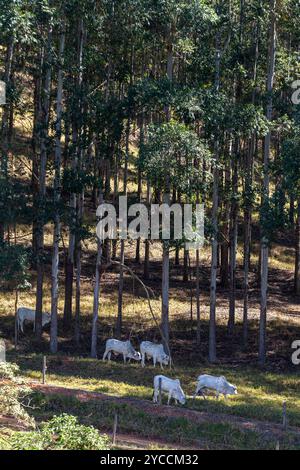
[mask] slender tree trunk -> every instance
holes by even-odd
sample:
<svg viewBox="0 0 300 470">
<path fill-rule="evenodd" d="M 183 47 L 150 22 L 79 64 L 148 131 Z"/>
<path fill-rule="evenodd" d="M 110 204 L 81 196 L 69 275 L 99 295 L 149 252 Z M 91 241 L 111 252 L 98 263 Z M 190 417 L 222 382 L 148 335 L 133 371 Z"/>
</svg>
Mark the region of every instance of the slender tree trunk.
<svg viewBox="0 0 300 470">
<path fill-rule="evenodd" d="M 169 241 L 165 241 L 163 244 L 162 272 L 162 331 L 163 333 L 165 346 L 168 351 L 169 345 L 169 286 L 170 266 L 169 245 Z M 170 195 L 165 193 L 164 198 L 164 203 L 170 206 Z"/>
<path fill-rule="evenodd" d="M 217 282 L 218 260 L 218 219 L 219 197 L 219 170 L 216 164 L 213 171 L 213 197 L 212 220 L 213 235 L 212 244 L 211 274 L 210 297 L 210 310 L 209 333 L 209 361 L 212 363 L 216 362 L 217 357 L 216 344 L 216 300 Z M 218 94 L 220 87 L 220 66 L 221 62 L 220 39 L 220 33 L 218 32 L 216 36 L 216 66 L 215 89 Z M 214 153 L 216 162 L 219 160 L 219 136 L 215 137 Z"/>
<path fill-rule="evenodd" d="M 3 109 L 1 128 L 1 173 L 4 178 L 8 178 L 8 163 L 9 141 L 9 123 L 10 107 L 8 101 Z M 4 81 L 6 85 L 6 91 L 9 92 L 11 84 L 12 65 L 13 61 L 14 51 L 14 47 L 15 41 L 13 33 L 9 39 L 7 48 L 5 66 Z M 5 230 L 4 224 L 0 220 L 0 243 L 4 240 Z"/>
<path fill-rule="evenodd" d="M 200 300 L 200 251 L 196 249 L 196 304 L 197 324 L 196 343 L 198 347 L 201 343 L 201 321 Z"/>
<path fill-rule="evenodd" d="M 58 59 L 59 67 L 58 71 L 57 90 L 56 117 L 55 155 L 55 166 L 54 189 L 54 201 L 55 211 L 54 224 L 53 243 L 52 266 L 52 280 L 51 303 L 51 320 L 50 343 L 50 349 L 51 353 L 57 353 L 58 345 L 57 335 L 58 311 L 59 281 L 59 247 L 61 226 L 59 205 L 61 194 L 61 157 L 62 153 L 61 144 L 62 125 L 63 95 L 63 64 L 65 44 L 65 27 L 63 23 L 60 38 L 59 52 Z"/>
<path fill-rule="evenodd" d="M 150 240 L 146 239 L 148 240 L 145 240 L 145 249 L 144 268 L 144 278 L 145 280 L 149 280 L 150 272 L 150 265 L 149 267 L 150 261 Z M 150 184 L 147 180 L 147 203 L 148 211 L 150 210 L 151 200 L 151 189 Z"/>
<path fill-rule="evenodd" d="M 237 162 L 238 143 L 235 147 L 235 154 L 233 157 L 233 166 L 232 173 L 233 177 L 232 186 L 232 199 L 230 219 L 230 305 L 229 312 L 228 331 L 229 335 L 233 335 L 234 331 L 235 323 L 235 315 L 236 293 L 236 269 L 237 247 L 238 225 L 237 216 L 238 218 L 238 205 L 237 201 L 238 187 L 238 160 Z"/>
<path fill-rule="evenodd" d="M 265 232 L 264 228 L 261 243 L 261 305 L 260 320 L 259 343 L 259 360 L 260 364 L 264 365 L 266 361 L 266 335 L 267 313 L 268 281 L 269 259 L 269 241 Z M 269 57 L 269 63 L 267 83 L 267 92 L 269 97 L 268 99 L 266 117 L 271 123 L 273 112 L 273 98 L 272 96 L 274 83 L 275 73 L 276 47 L 276 0 L 270 0 L 270 34 Z M 271 146 L 271 132 L 269 132 L 265 138 L 264 155 L 264 170 L 263 193 L 263 210 L 267 210 L 269 201 L 270 189 L 270 184 L 269 169 Z"/>
<path fill-rule="evenodd" d="M 119 338 L 121 337 L 122 329 L 123 304 L 123 299 L 124 277 L 124 271 L 123 266 L 125 259 L 125 241 L 121 239 L 120 246 L 120 260 L 122 264 L 120 266 L 119 277 L 118 302 L 118 313 L 116 325 L 116 333 Z M 129 145 L 130 133 L 131 121 L 129 116 L 128 118 L 126 132 L 126 151 L 124 173 L 124 195 L 127 196 L 128 169 L 129 149 Z"/>
<path fill-rule="evenodd" d="M 91 340 L 91 358 L 97 358 L 98 331 L 99 313 L 99 308 L 100 286 L 101 278 L 102 256 L 102 242 L 97 238 L 97 255 L 95 275 L 94 293 L 93 306 L 92 331 Z M 100 206 L 103 202 L 103 195 L 104 194 L 100 193 L 99 202 Z"/>
<path fill-rule="evenodd" d="M 252 202 L 253 168 L 253 160 L 255 140 L 255 136 L 252 136 L 248 152 L 247 151 L 245 174 L 245 193 L 244 226 L 244 293 L 243 316 L 243 344 L 246 348 L 248 341 L 248 321 L 249 299 L 249 275 L 250 271 L 251 249 L 251 234 L 252 212 Z"/>
<path fill-rule="evenodd" d="M 220 272 L 221 280 L 221 285 L 224 289 L 229 287 L 229 231 L 230 209 L 230 200 L 228 196 L 230 192 L 230 169 L 228 164 L 225 170 L 225 183 L 224 188 L 225 192 L 224 197 L 226 198 L 224 210 L 223 232 L 223 236 L 221 248 L 221 274 Z M 232 156 L 232 141 L 230 141 L 229 156 Z"/>
<path fill-rule="evenodd" d="M 76 242 L 76 235 L 75 231 L 77 220 L 76 211 L 78 210 L 77 205 L 77 197 L 76 193 L 72 193 L 70 199 L 71 216 L 72 220 L 69 229 L 69 244 L 65 267 L 65 294 L 64 317 L 64 329 L 68 331 L 71 329 L 72 319 L 72 308 L 73 291 L 74 269 L 75 254 Z M 72 169 L 75 174 L 78 169 L 78 156 L 80 151 L 79 146 L 79 137 L 81 130 L 81 93 L 83 77 L 82 73 L 83 57 L 84 35 L 84 25 L 83 20 L 81 17 L 78 22 L 78 47 L 77 56 L 78 74 L 76 84 L 76 94 L 77 92 L 76 104 L 72 112 L 73 113 L 72 120 L 73 133 L 72 140 L 73 152 Z"/>
<path fill-rule="evenodd" d="M 37 232 L 37 280 L 36 301 L 35 324 L 35 333 L 37 339 L 41 339 L 42 333 L 42 320 L 43 298 L 44 264 L 44 221 L 45 215 L 43 206 L 44 204 L 46 193 L 46 170 L 48 151 L 48 137 L 50 110 L 51 76 L 51 58 L 52 36 L 52 25 L 49 25 L 48 29 L 47 50 L 45 64 L 45 76 L 42 101 L 42 122 L 41 137 L 40 141 L 41 145 L 40 160 L 39 187 L 38 227 Z"/>
<path fill-rule="evenodd" d="M 297 217 L 296 226 L 296 248 L 295 267 L 295 291 L 297 295 L 300 295 L 300 199 L 298 199 Z"/>
</svg>

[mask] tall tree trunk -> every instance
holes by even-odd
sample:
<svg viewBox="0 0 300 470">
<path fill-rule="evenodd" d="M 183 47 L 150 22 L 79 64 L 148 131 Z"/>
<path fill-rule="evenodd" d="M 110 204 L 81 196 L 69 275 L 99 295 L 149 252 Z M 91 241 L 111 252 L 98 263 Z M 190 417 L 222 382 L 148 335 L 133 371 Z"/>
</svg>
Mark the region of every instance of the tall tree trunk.
<svg viewBox="0 0 300 470">
<path fill-rule="evenodd" d="M 121 262 L 119 274 L 119 278 L 118 301 L 118 313 L 116 325 L 116 333 L 119 338 L 121 337 L 122 329 L 123 304 L 123 299 L 124 277 L 124 270 L 123 266 L 125 259 L 125 240 L 121 239 L 120 246 L 120 260 Z M 124 195 L 127 196 L 128 169 L 129 149 L 130 132 L 131 122 L 130 115 L 127 120 L 126 137 L 125 161 L 124 174 Z"/>
<path fill-rule="evenodd" d="M 252 212 L 252 196 L 253 174 L 253 161 L 255 141 L 255 136 L 253 135 L 251 139 L 248 151 L 246 154 L 245 171 L 245 198 L 244 207 L 245 205 L 244 214 L 244 291 L 243 314 L 243 344 L 246 348 L 248 341 L 248 320 L 249 298 L 249 279 L 251 255 L 251 234 Z"/>
<path fill-rule="evenodd" d="M 300 199 L 298 199 L 297 217 L 296 226 L 296 248 L 295 267 L 295 291 L 297 295 L 300 295 Z"/>
<path fill-rule="evenodd" d="M 150 266 L 149 268 L 150 260 L 150 240 L 146 239 L 145 242 L 145 249 L 144 268 L 144 278 L 145 280 L 149 280 L 150 272 Z M 148 211 L 150 210 L 151 200 L 151 189 L 150 184 L 147 180 L 147 203 Z"/>
<path fill-rule="evenodd" d="M 41 122 L 42 126 L 41 130 L 40 147 L 41 145 L 40 158 L 39 187 L 38 227 L 37 228 L 37 278 L 36 301 L 35 324 L 35 333 L 37 339 L 41 339 L 42 333 L 42 320 L 43 298 L 44 264 L 44 221 L 45 215 L 44 208 L 44 204 L 46 193 L 46 171 L 48 151 L 48 137 L 50 110 L 51 76 L 51 58 L 52 36 L 52 26 L 50 23 L 48 30 L 47 49 L 45 63 L 45 76 L 42 101 L 42 118 Z"/>
<path fill-rule="evenodd" d="M 99 308 L 100 286 L 101 278 L 102 256 L 102 242 L 97 238 L 97 254 L 95 274 L 94 294 L 93 303 L 93 314 L 92 323 L 91 346 L 91 358 L 97 358 L 98 331 L 99 313 Z M 99 205 L 103 204 L 103 195 L 104 194 L 100 193 L 99 201 Z"/>
<path fill-rule="evenodd" d="M 58 329 L 58 307 L 59 285 L 59 247 L 61 226 L 60 215 L 60 210 L 59 206 L 61 194 L 61 159 L 62 155 L 61 140 L 62 131 L 63 91 L 63 65 L 65 45 L 65 26 L 63 23 L 60 38 L 58 61 L 57 97 L 56 110 L 56 124 L 55 147 L 55 165 L 54 188 L 54 201 L 55 211 L 54 224 L 53 243 L 52 266 L 52 280 L 51 303 L 51 320 L 50 343 L 50 350 L 53 354 L 57 353 L 58 347 L 58 341 L 57 337 Z"/>
<path fill-rule="evenodd" d="M 201 343 L 201 321 L 200 300 L 200 250 L 196 250 L 196 306 L 197 324 L 196 343 L 198 347 Z"/>
<path fill-rule="evenodd" d="M 9 141 L 9 124 L 10 108 L 8 98 L 7 102 L 4 106 L 2 117 L 1 130 L 1 173 L 4 178 L 8 178 L 8 163 Z M 13 63 L 14 47 L 15 41 L 13 33 L 9 38 L 6 55 L 5 66 L 4 81 L 6 85 L 7 98 L 10 90 L 11 85 L 12 63 Z M 4 240 L 5 229 L 4 224 L 0 221 L 0 243 Z"/>
<path fill-rule="evenodd" d="M 210 310 L 209 333 L 209 361 L 212 363 L 216 362 L 217 357 L 216 344 L 216 300 L 217 282 L 218 260 L 218 219 L 219 197 L 219 170 L 217 164 L 215 164 L 213 172 L 213 197 L 212 220 L 213 237 L 212 242 L 211 276 L 210 293 Z M 215 88 L 217 94 L 220 88 L 220 68 L 221 62 L 220 39 L 220 33 L 218 32 L 216 36 L 216 61 L 215 68 L 216 72 L 215 77 Z M 218 163 L 219 157 L 219 136 L 215 137 L 214 151 L 216 163 Z"/>
<path fill-rule="evenodd" d="M 76 193 L 72 193 L 70 199 L 70 208 L 72 213 L 71 216 L 72 220 L 69 229 L 69 245 L 65 265 L 65 294 L 64 317 L 64 330 L 70 330 L 72 322 L 72 309 L 73 289 L 74 269 L 76 238 L 75 228 L 77 223 L 76 219 L 77 203 L 77 197 Z M 83 76 L 82 72 L 83 64 L 84 31 L 84 25 L 83 20 L 81 17 L 78 22 L 78 42 L 77 59 L 78 73 L 76 83 L 76 91 L 77 95 L 76 104 L 72 112 L 72 128 L 73 152 L 72 169 L 75 174 L 78 170 L 78 156 L 80 151 L 79 146 L 79 138 L 81 130 L 81 96 Z"/>
<path fill-rule="evenodd" d="M 266 335 L 267 313 L 268 281 L 269 259 L 269 241 L 264 228 L 261 243 L 261 303 L 260 320 L 259 343 L 259 360 L 260 364 L 264 365 L 266 361 Z M 270 0 L 270 36 L 267 85 L 268 100 L 266 116 L 271 123 L 273 114 L 273 92 L 275 73 L 276 49 L 276 0 Z M 269 197 L 270 193 L 270 182 L 269 169 L 271 146 L 271 132 L 269 132 L 265 138 L 264 155 L 264 170 L 263 193 L 263 210 L 268 210 Z"/>
<path fill-rule="evenodd" d="M 233 335 L 235 324 L 235 315 L 236 293 L 236 269 L 237 247 L 238 225 L 238 205 L 237 201 L 238 189 L 238 155 L 237 155 L 239 146 L 237 141 L 235 147 L 235 151 L 233 156 L 232 169 L 232 198 L 230 220 L 230 305 L 229 312 L 228 331 L 229 335 Z"/>
</svg>

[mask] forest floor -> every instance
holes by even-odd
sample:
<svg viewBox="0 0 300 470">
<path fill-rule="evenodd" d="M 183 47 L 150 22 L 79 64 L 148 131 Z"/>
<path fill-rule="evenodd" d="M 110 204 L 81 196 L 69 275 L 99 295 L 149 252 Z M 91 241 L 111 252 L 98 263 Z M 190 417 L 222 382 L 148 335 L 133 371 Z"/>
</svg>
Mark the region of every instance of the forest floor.
<svg viewBox="0 0 300 470">
<path fill-rule="evenodd" d="M 202 252 L 201 273 L 201 346 L 196 345 L 195 299 L 191 316 L 191 294 L 194 290 L 194 282 L 183 283 L 182 268 L 171 264 L 170 313 L 171 347 L 174 363 L 174 370 L 165 369 L 166 374 L 180 379 L 184 390 L 190 398 L 193 394 L 197 377 L 201 372 L 225 376 L 238 387 L 239 395 L 228 400 L 198 399 L 194 402 L 189 398 L 186 407 L 179 410 L 172 407 L 163 413 L 153 412 L 152 397 L 153 377 L 161 371 L 150 364 L 144 369 L 137 363 L 125 365 L 118 359 L 110 363 L 89 359 L 94 265 L 95 254 L 94 247 L 87 246 L 84 255 L 81 303 L 82 309 L 80 346 L 75 345 L 72 332 L 62 334 L 63 287 L 60 294 L 59 355 L 49 356 L 49 328 L 44 329 L 43 344 L 37 344 L 30 325 L 25 326 L 25 334 L 21 335 L 17 353 L 13 346 L 14 318 L 14 296 L 12 292 L 1 292 L 0 313 L 0 333 L 7 341 L 8 350 L 7 359 L 20 365 L 22 375 L 30 381 L 41 381 L 42 354 L 47 354 L 47 381 L 50 385 L 68 390 L 55 394 L 35 393 L 35 409 L 31 411 L 39 423 L 56 414 L 67 413 L 76 415 L 82 423 L 94 425 L 102 432 L 111 433 L 116 412 L 119 418 L 120 447 L 138 448 L 261 449 L 274 449 L 279 444 L 281 448 L 300 448 L 298 430 L 281 431 L 283 402 L 287 402 L 289 425 L 300 430 L 300 369 L 292 364 L 292 343 L 300 338 L 300 316 L 299 299 L 292 294 L 292 252 L 288 245 L 278 244 L 273 248 L 270 275 L 268 326 L 267 332 L 268 358 L 266 367 L 260 368 L 257 364 L 258 338 L 259 292 L 256 278 L 254 254 L 251 281 L 249 323 L 249 342 L 246 349 L 242 343 L 242 267 L 240 263 L 237 278 L 236 330 L 232 338 L 227 335 L 228 303 L 228 290 L 218 287 L 218 327 L 217 331 L 218 363 L 213 366 L 207 363 L 209 302 L 209 251 Z M 126 274 L 125 278 L 123 339 L 130 337 L 136 348 L 142 340 L 161 340 L 152 318 L 142 289 Z M 102 277 L 98 358 L 102 357 L 106 338 L 113 337 L 117 306 L 118 271 L 113 268 Z M 154 292 L 156 298 L 151 302 L 158 319 L 160 314 L 160 247 L 152 246 L 151 277 L 147 284 Z M 74 389 L 103 394 L 110 400 L 97 400 L 79 401 Z M 134 246 L 128 246 L 126 263 L 138 274 L 142 276 L 142 265 L 133 262 Z M 50 310 L 50 265 L 47 265 L 44 294 L 45 310 Z M 19 305 L 35 307 L 35 291 L 21 293 Z M 190 413 L 197 413 L 198 419 L 192 419 Z M 136 400 L 141 401 L 142 406 L 136 406 Z M 34 273 L 31 281 L 35 284 Z"/>
</svg>

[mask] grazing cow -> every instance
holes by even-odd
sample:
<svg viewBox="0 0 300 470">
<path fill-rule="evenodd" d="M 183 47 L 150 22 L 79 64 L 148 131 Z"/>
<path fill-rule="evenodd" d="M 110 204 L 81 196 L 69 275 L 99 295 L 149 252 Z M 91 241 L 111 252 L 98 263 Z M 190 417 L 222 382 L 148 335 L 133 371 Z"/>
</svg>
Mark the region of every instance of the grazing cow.
<svg viewBox="0 0 300 470">
<path fill-rule="evenodd" d="M 206 398 L 204 392 L 205 388 L 206 389 L 216 390 L 216 398 L 218 399 L 220 395 L 224 395 L 226 400 L 228 395 L 237 395 L 237 388 L 233 385 L 228 382 L 225 377 L 216 377 L 208 375 L 200 375 L 197 380 L 197 384 L 195 393 L 194 400 L 198 394 L 202 395 L 204 399 Z"/>
<path fill-rule="evenodd" d="M 18 330 L 21 330 L 23 334 L 24 332 L 24 321 L 27 321 L 33 323 L 33 329 L 35 332 L 35 317 L 36 313 L 35 310 L 30 309 L 28 308 L 22 307 L 18 309 L 17 314 L 17 322 Z M 51 314 L 49 313 L 42 313 L 42 328 L 51 322 Z"/>
<path fill-rule="evenodd" d="M 156 403 L 158 402 L 159 393 L 160 385 L 160 379 L 161 381 L 161 390 L 168 393 L 168 406 L 172 398 L 175 400 L 175 404 L 177 404 L 178 400 L 180 404 L 185 405 L 186 401 L 185 395 L 181 387 L 180 381 L 171 379 L 162 375 L 154 376 L 154 389 L 153 402 Z"/>
<path fill-rule="evenodd" d="M 105 352 L 103 356 L 103 360 L 104 362 L 107 356 L 109 361 L 111 360 L 111 355 L 112 353 L 117 354 L 115 355 L 122 354 L 123 355 L 124 363 L 126 363 L 127 358 L 130 359 L 128 360 L 133 359 L 137 361 L 141 361 L 141 356 L 139 352 L 135 351 L 130 341 L 123 342 L 118 340 L 112 339 L 110 339 L 106 341 L 106 347 Z"/>
<path fill-rule="evenodd" d="M 142 367 L 145 367 L 145 358 L 149 358 L 148 359 L 152 358 L 154 367 L 156 366 L 156 362 L 160 362 L 161 369 L 163 369 L 163 365 L 168 365 L 170 357 L 165 353 L 164 348 L 162 344 L 155 344 L 151 342 L 145 341 L 141 343 L 140 348 L 141 356 L 142 360 L 141 365 L 142 363 Z"/>
</svg>

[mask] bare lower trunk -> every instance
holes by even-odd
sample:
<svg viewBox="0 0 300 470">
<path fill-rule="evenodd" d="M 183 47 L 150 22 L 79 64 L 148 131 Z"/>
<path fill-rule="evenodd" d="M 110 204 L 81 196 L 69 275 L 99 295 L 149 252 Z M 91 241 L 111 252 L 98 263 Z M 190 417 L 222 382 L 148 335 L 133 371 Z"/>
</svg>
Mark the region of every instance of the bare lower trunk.
<svg viewBox="0 0 300 470">
<path fill-rule="evenodd" d="M 252 136 L 250 146 L 247 155 L 245 174 L 245 199 L 244 222 L 244 293 L 243 316 L 243 344 L 246 348 L 248 341 L 248 321 L 249 299 L 249 275 L 250 271 L 251 249 L 251 233 L 252 211 L 252 202 L 253 168 L 253 160 L 254 150 L 255 136 Z"/>
<path fill-rule="evenodd" d="M 218 260 L 218 220 L 219 198 L 219 170 L 216 164 L 213 173 L 213 194 L 212 223 L 213 234 L 212 245 L 211 272 L 210 297 L 210 309 L 209 332 L 209 361 L 212 363 L 216 362 L 217 358 L 216 343 L 216 300 L 217 282 Z M 221 62 L 220 39 L 220 34 L 219 31 L 216 35 L 216 47 L 215 70 L 215 89 L 218 94 L 220 87 L 220 66 Z M 214 152 L 216 161 L 218 164 L 219 156 L 219 142 L 218 137 L 215 137 Z"/>
<path fill-rule="evenodd" d="M 61 144 L 61 140 L 62 127 L 61 125 L 62 117 L 63 81 L 63 72 L 62 68 L 65 44 L 65 35 L 64 26 L 60 37 L 59 56 L 59 61 L 60 67 L 58 73 L 57 98 L 56 111 L 56 126 L 55 149 L 55 166 L 54 189 L 54 197 L 55 213 L 54 224 L 53 243 L 52 266 L 52 279 L 51 302 L 51 320 L 50 343 L 50 351 L 55 354 L 58 348 L 57 332 L 58 316 L 59 277 L 59 247 L 61 226 L 59 209 L 61 176 L 61 157 L 62 153 Z"/>
<path fill-rule="evenodd" d="M 198 249 L 196 252 L 196 302 L 197 322 L 197 331 L 196 338 L 197 346 L 199 346 L 201 342 L 201 324 L 200 319 L 201 321 L 200 310 L 200 252 Z"/>
<path fill-rule="evenodd" d="M 91 358 L 97 358 L 98 329 L 99 313 L 99 308 L 100 286 L 101 277 L 102 255 L 102 243 L 97 239 L 97 256 L 95 274 L 94 294 L 93 305 L 92 331 L 91 338 Z M 103 203 L 103 196 L 104 195 L 100 194 L 99 205 Z"/>
<path fill-rule="evenodd" d="M 50 111 L 51 76 L 51 56 L 52 34 L 52 26 L 50 25 L 48 29 L 47 52 L 47 60 L 46 58 L 47 67 L 45 73 L 42 104 L 42 118 L 40 159 L 39 188 L 39 204 L 37 221 L 38 219 L 37 250 L 37 280 L 36 301 L 35 324 L 35 333 L 37 339 L 41 339 L 42 333 L 42 319 L 43 297 L 44 264 L 44 221 L 45 217 L 43 205 L 46 193 L 46 171 L 48 151 L 48 134 Z"/>
<path fill-rule="evenodd" d="M 296 227 L 296 250 L 295 267 L 295 290 L 296 294 L 300 295 L 300 200 L 298 200 L 297 218 Z"/>
<path fill-rule="evenodd" d="M 238 146 L 236 146 L 233 164 L 233 196 L 230 217 L 230 305 L 229 312 L 228 331 L 229 335 L 233 335 L 235 324 L 236 290 L 236 269 L 237 247 L 237 243 L 238 227 L 237 223 L 238 211 L 238 205 L 236 200 L 238 189 L 238 179 L 237 156 L 237 152 Z"/>
<path fill-rule="evenodd" d="M 125 241 L 121 239 L 120 257 L 120 261 L 121 263 L 120 268 L 119 279 L 118 300 L 118 314 L 116 326 L 116 334 L 118 338 L 121 338 L 122 330 L 122 321 L 123 303 L 123 299 L 124 277 L 124 271 L 123 267 L 125 260 Z"/>
<path fill-rule="evenodd" d="M 261 304 L 260 321 L 259 344 L 259 362 L 263 365 L 266 361 L 266 335 L 267 313 L 268 287 L 269 252 L 269 241 L 263 232 L 261 243 Z M 268 100 L 266 117 L 271 123 L 273 112 L 273 102 L 272 95 L 274 83 L 275 71 L 276 47 L 276 0 L 270 0 L 270 34 L 269 57 L 269 62 L 267 86 L 267 91 L 269 96 Z M 264 155 L 264 171 L 263 194 L 263 210 L 267 210 L 270 192 L 270 185 L 269 168 L 271 148 L 271 132 L 269 132 L 265 138 Z M 265 232 L 265 227 L 263 231 Z"/>
</svg>

